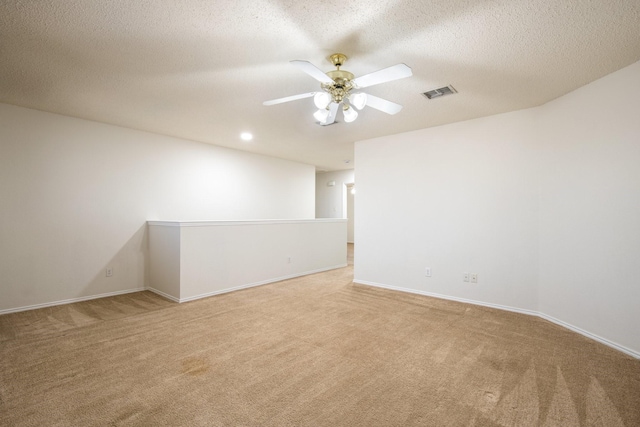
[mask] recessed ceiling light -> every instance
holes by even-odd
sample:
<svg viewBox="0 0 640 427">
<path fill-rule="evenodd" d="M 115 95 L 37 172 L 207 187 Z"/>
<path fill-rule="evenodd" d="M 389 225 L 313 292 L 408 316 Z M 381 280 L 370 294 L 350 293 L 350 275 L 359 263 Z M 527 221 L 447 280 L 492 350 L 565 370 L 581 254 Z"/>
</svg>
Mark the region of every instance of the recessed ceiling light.
<svg viewBox="0 0 640 427">
<path fill-rule="evenodd" d="M 253 135 L 251 133 L 247 132 L 243 132 L 242 134 L 241 132 L 240 138 L 245 141 L 249 141 L 253 139 Z"/>
</svg>

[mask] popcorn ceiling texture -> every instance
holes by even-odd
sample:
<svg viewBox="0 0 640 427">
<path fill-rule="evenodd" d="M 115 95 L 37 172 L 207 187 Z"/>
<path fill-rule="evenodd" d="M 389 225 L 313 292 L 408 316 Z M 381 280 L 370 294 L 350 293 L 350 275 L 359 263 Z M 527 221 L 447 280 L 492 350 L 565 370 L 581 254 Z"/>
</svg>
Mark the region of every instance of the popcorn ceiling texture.
<svg viewBox="0 0 640 427">
<path fill-rule="evenodd" d="M 329 169 L 345 169 L 344 159 L 352 156 L 355 141 L 541 105 L 605 75 L 640 60 L 640 4 L 637 0 L 603 1 L 588 0 L 472 1 L 457 0 L 411 1 L 326 1 L 313 3 L 278 0 L 233 1 L 173 0 L 138 1 L 60 0 L 26 1 L 6 0 L 0 3 L 0 102 L 296 160 Z M 266 108 L 261 101 L 318 90 L 319 83 L 287 63 L 294 59 L 307 59 L 326 72 L 332 69 L 327 56 L 339 51 L 350 57 L 343 67 L 358 76 L 402 62 L 413 68 L 414 77 L 367 88 L 367 92 L 403 105 L 404 109 L 393 117 L 367 107 L 354 123 L 319 128 L 313 121 L 314 104 L 309 98 Z M 452 83 L 460 94 L 428 102 L 419 93 Z M 248 129 L 257 136 L 250 144 L 239 139 L 239 133 Z"/>
</svg>

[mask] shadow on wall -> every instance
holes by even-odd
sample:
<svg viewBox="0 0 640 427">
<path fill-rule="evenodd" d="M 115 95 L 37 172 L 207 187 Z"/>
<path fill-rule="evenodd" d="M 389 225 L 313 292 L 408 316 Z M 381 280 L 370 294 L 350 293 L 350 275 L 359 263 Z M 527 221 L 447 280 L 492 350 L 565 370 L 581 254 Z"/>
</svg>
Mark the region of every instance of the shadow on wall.
<svg viewBox="0 0 640 427">
<path fill-rule="evenodd" d="M 148 235 L 146 221 L 124 244 L 95 274 L 93 278 L 83 289 L 80 295 L 76 295 L 77 297 L 96 296 L 107 294 L 123 293 L 129 291 L 141 291 L 145 289 L 148 269 Z M 110 269 L 111 275 L 107 276 Z"/>
</svg>

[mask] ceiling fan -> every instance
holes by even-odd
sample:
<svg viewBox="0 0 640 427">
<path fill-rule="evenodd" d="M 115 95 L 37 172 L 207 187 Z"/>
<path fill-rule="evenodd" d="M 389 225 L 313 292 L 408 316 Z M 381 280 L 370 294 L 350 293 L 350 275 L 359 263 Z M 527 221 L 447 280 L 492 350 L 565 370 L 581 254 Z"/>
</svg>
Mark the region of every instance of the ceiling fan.
<svg viewBox="0 0 640 427">
<path fill-rule="evenodd" d="M 305 93 L 267 101 L 262 104 L 268 106 L 300 99 L 313 97 L 315 106 L 319 109 L 313 114 L 319 124 L 325 126 L 335 122 L 337 112 L 341 103 L 345 122 L 353 122 L 358 116 L 356 109 L 360 110 L 367 106 L 392 115 L 397 113 L 402 109 L 401 105 L 358 91 L 363 88 L 403 78 L 412 76 L 411 68 L 402 63 L 389 67 L 355 78 L 353 74 L 340 68 L 347 58 L 344 54 L 335 53 L 328 58 L 337 69 L 325 73 L 308 61 L 298 59 L 289 62 L 321 83 L 321 91 Z"/>
</svg>

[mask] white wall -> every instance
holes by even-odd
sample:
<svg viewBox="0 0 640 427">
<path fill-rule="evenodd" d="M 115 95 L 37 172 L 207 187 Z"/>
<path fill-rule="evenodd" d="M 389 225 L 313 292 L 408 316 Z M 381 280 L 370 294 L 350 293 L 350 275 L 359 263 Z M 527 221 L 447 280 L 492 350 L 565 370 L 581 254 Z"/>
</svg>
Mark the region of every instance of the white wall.
<svg viewBox="0 0 640 427">
<path fill-rule="evenodd" d="M 343 218 L 346 210 L 346 198 L 345 185 L 351 183 L 355 183 L 354 170 L 348 170 L 317 173 L 316 175 L 315 212 L 316 218 Z M 330 187 L 326 184 L 331 181 L 335 181 L 335 186 Z"/>
<path fill-rule="evenodd" d="M 640 119 L 640 63 L 636 63 L 541 107 L 356 143 L 358 190 L 356 217 L 357 251 L 355 255 L 355 281 L 517 309 L 551 318 L 640 357 L 640 281 Z M 462 282 L 462 272 L 479 273 L 478 285 Z M 433 277 L 424 278 L 424 267 L 432 267 Z"/>
<path fill-rule="evenodd" d="M 544 123 L 543 136 L 539 142 L 543 160 L 540 175 L 540 311 L 548 315 L 640 352 L 640 62 L 599 80 L 544 106 L 540 111 L 540 122 Z"/>
<path fill-rule="evenodd" d="M 355 220 L 358 249 L 355 254 L 355 279 L 360 282 L 379 284 L 533 310 L 537 307 L 537 273 L 538 269 L 537 154 L 526 130 L 533 130 L 532 113 L 516 112 L 502 115 L 370 140 L 356 144 L 358 175 Z M 464 272 L 478 274 L 479 284 L 463 283 Z M 432 278 L 425 277 L 425 267 L 432 268 Z"/>
<path fill-rule="evenodd" d="M 314 217 L 314 192 L 315 172 L 312 166 L 164 136 L 7 105 L 0 104 L 0 292 L 0 310 L 141 288 L 145 285 L 146 220 L 179 220 L 309 219 Z M 106 279 L 104 269 L 113 266 L 114 276 Z"/>
<path fill-rule="evenodd" d="M 305 220 L 226 221 L 188 222 L 149 222 L 149 251 L 150 289 L 178 302 L 187 301 L 221 293 L 342 267 L 347 266 L 347 248 L 345 243 L 346 219 L 312 219 Z"/>
</svg>

